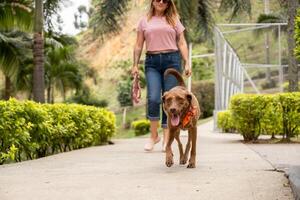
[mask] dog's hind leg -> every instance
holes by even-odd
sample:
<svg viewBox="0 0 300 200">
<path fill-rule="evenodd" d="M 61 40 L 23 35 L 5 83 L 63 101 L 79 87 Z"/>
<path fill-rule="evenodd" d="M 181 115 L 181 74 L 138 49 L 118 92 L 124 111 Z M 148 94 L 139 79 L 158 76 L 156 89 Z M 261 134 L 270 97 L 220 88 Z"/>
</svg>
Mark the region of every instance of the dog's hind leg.
<svg viewBox="0 0 300 200">
<path fill-rule="evenodd" d="M 175 138 L 178 144 L 179 154 L 180 152 L 180 164 L 184 164 L 187 162 L 184 162 L 184 161 L 183 146 L 180 140 L 180 129 L 179 131 L 175 133 Z"/>
<path fill-rule="evenodd" d="M 191 155 L 189 160 L 189 164 L 188 164 L 187 168 L 195 168 L 196 166 L 196 148 L 197 132 L 197 127 L 191 127 L 193 128 L 189 129 L 189 137 L 191 137 L 192 145 L 191 151 Z"/>
<path fill-rule="evenodd" d="M 171 167 L 174 163 L 173 159 L 173 155 L 171 147 L 172 143 L 174 140 L 175 135 L 173 131 L 170 130 L 169 140 L 168 140 L 166 148 L 166 161 L 165 163 L 167 167 Z"/>
</svg>

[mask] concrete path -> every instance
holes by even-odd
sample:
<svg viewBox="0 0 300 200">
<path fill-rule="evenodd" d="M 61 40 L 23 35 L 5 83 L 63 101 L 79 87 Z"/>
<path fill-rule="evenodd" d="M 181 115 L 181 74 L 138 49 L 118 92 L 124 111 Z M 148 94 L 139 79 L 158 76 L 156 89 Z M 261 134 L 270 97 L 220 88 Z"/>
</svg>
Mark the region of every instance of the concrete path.
<svg viewBox="0 0 300 200">
<path fill-rule="evenodd" d="M 174 145 L 175 163 L 173 167 L 167 168 L 164 164 L 164 155 L 161 151 L 161 144 L 157 145 L 154 152 L 150 153 L 143 152 L 143 148 L 146 138 L 138 138 L 126 140 L 117 140 L 115 145 L 96 147 L 60 154 L 37 160 L 8 165 L 0 166 L 0 200 L 7 200 L 125 200 L 228 200 L 290 200 L 294 198 L 284 174 L 275 171 L 272 165 L 248 147 L 240 142 L 241 137 L 237 135 L 212 133 L 212 121 L 199 127 L 198 131 L 197 162 L 197 169 L 190 169 L 179 165 L 177 145 Z M 184 133 L 181 140 L 187 141 Z"/>
<path fill-rule="evenodd" d="M 295 199 L 300 200 L 300 144 L 249 144 L 248 146 L 256 152 L 264 159 L 271 163 L 277 170 L 284 171 L 286 175 L 289 179 L 294 193 Z"/>
</svg>

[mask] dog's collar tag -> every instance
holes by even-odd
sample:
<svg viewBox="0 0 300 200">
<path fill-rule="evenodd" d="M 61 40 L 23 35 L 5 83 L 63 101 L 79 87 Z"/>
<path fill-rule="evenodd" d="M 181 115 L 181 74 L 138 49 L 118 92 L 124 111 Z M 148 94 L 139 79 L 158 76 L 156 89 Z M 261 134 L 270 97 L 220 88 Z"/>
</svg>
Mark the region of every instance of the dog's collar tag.
<svg viewBox="0 0 300 200">
<path fill-rule="evenodd" d="M 191 106 L 184 117 L 182 123 L 183 128 L 187 128 L 186 127 L 190 122 L 192 118 L 196 115 L 196 111 L 197 111 L 196 107 Z"/>
</svg>

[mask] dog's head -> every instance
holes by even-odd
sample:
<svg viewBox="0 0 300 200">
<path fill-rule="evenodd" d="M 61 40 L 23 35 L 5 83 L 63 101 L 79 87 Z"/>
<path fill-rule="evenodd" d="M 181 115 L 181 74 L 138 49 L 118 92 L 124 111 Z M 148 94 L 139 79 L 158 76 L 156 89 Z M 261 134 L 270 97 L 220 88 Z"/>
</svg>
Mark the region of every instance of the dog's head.
<svg viewBox="0 0 300 200">
<path fill-rule="evenodd" d="M 165 92 L 162 98 L 164 111 L 165 111 L 169 118 L 172 126 L 175 127 L 179 125 L 181 119 L 183 114 L 186 112 L 190 105 L 192 100 L 192 96 L 188 91 L 184 90 L 170 90 L 172 91 Z"/>
</svg>

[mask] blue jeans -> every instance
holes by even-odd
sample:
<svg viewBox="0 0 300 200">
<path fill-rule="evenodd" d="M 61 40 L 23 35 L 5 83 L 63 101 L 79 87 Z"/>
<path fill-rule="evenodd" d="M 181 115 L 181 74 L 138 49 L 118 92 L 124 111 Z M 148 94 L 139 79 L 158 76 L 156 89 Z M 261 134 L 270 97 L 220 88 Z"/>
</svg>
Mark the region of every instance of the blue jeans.
<svg viewBox="0 0 300 200">
<path fill-rule="evenodd" d="M 164 80 L 164 72 L 169 68 L 173 68 L 180 72 L 182 71 L 181 66 L 181 59 L 180 54 L 177 50 L 176 52 L 165 53 L 155 54 L 146 54 L 145 67 L 145 71 L 147 86 L 147 118 L 151 121 L 155 121 L 160 120 L 160 110 L 162 110 L 162 120 L 161 125 L 163 128 L 167 128 L 167 116 L 161 108 L 161 97 L 164 92 L 169 90 L 174 87 L 178 85 L 176 78 L 172 75 L 168 75 Z"/>
</svg>

